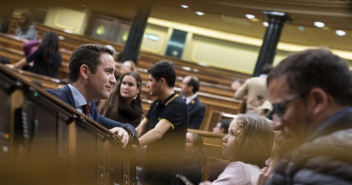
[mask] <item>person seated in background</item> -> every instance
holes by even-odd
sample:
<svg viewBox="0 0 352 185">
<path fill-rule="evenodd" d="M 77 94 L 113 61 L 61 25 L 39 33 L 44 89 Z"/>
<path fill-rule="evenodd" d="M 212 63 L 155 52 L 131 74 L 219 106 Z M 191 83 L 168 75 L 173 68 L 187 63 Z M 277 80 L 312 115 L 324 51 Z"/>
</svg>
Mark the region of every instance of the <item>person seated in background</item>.
<svg viewBox="0 0 352 185">
<path fill-rule="evenodd" d="M 237 79 L 231 83 L 231 89 L 233 89 L 235 91 L 239 90 L 238 89 L 242 84 L 240 79 Z"/>
<path fill-rule="evenodd" d="M 258 107 L 263 104 L 267 99 L 268 101 L 268 96 L 266 84 L 267 75 L 271 70 L 273 65 L 269 64 L 265 64 L 262 70 L 262 74 L 258 77 L 253 77 L 246 80 L 237 90 L 233 96 L 237 99 L 243 99 L 245 95 L 247 95 L 246 108 L 246 113 L 255 112 L 257 107 Z"/>
<path fill-rule="evenodd" d="M 34 53 L 37 49 L 37 47 L 41 42 L 41 40 L 29 40 L 31 41 L 24 42 L 22 47 L 23 49 L 23 50 L 25 57 L 27 57 Z M 22 70 L 31 71 L 34 63 L 33 59 L 32 61 L 29 61 L 26 65 L 22 67 Z"/>
<path fill-rule="evenodd" d="M 57 34 L 53 32 L 47 32 L 44 36 L 40 44 L 38 49 L 32 54 L 27 57 L 22 59 L 18 62 L 14 64 L 9 64 L 8 66 L 12 68 L 19 69 L 20 69 L 31 61 L 33 60 L 34 62 L 32 69 L 30 71 L 38 74 L 48 76 L 54 78 L 56 78 L 58 69 L 61 65 L 62 60 L 62 56 L 58 50 L 59 47 L 58 38 Z"/>
<path fill-rule="evenodd" d="M 47 89 L 46 91 L 73 107 L 79 112 L 83 113 L 115 134 L 121 141 L 124 148 L 128 142 L 137 136 L 137 134 L 133 126 L 129 124 L 124 124 L 107 118 L 99 114 L 93 99 L 106 99 L 109 97 L 112 87 L 117 82 L 114 76 L 115 62 L 112 55 L 112 51 L 105 47 L 97 44 L 85 44 L 80 46 L 73 52 L 69 62 L 69 84 L 63 88 L 55 89 Z"/>
<path fill-rule="evenodd" d="M 37 38 L 37 31 L 32 23 L 33 23 L 33 21 L 31 13 L 27 12 L 23 12 L 25 13 L 22 13 L 19 19 L 19 25 L 16 30 L 15 32 L 15 36 L 19 37 L 23 39 L 32 40 L 36 40 Z"/>
<path fill-rule="evenodd" d="M 130 123 L 132 126 L 137 127 L 141 121 L 143 112 L 142 110 L 140 93 L 141 93 L 142 80 L 139 74 L 135 72 L 128 72 L 123 74 L 118 80 L 117 84 L 112 90 L 108 99 L 100 101 L 98 108 L 98 112 L 102 115 L 114 120 L 124 123 Z"/>
<path fill-rule="evenodd" d="M 228 133 L 228 129 L 231 122 L 231 120 L 227 119 L 222 119 L 215 125 L 217 126 L 213 127 L 213 131 L 212 131 L 213 133 L 226 134 Z"/>
<path fill-rule="evenodd" d="M 274 171 L 277 167 L 281 158 L 287 153 L 288 153 L 295 148 L 295 144 L 289 136 L 280 131 L 275 135 L 274 142 L 272 148 L 272 153 L 269 159 L 266 160 L 266 167 L 262 168 L 260 175 L 256 184 L 257 185 L 265 185 L 272 176 Z"/>
<path fill-rule="evenodd" d="M 199 101 L 197 93 L 199 89 L 199 82 L 197 77 L 191 76 L 186 76 L 182 81 L 180 85 L 182 98 L 186 101 L 189 118 L 189 123 L 188 128 L 195 129 L 199 129 L 202 123 L 204 117 L 205 111 L 205 106 Z"/>
<path fill-rule="evenodd" d="M 214 182 L 205 181 L 199 185 L 206 185 L 210 184 L 215 185 L 252 185 L 256 183 L 260 173 L 260 168 L 264 167 L 266 159 L 270 157 L 274 134 L 270 121 L 265 118 L 252 114 L 243 114 L 234 119 L 230 124 L 228 134 L 223 139 L 223 156 L 232 161 Z"/>
<path fill-rule="evenodd" d="M 117 51 L 116 50 L 112 45 L 105 45 L 105 47 L 106 47 L 112 51 L 113 53 L 114 62 L 115 60 L 116 62 L 119 54 L 119 52 Z"/>
<path fill-rule="evenodd" d="M 128 61 L 125 61 L 121 64 L 119 73 L 118 74 L 115 70 L 115 74 L 114 74 L 116 79 L 117 79 L 123 74 L 129 72 L 137 72 L 135 63 L 132 61 L 130 60 L 126 60 Z"/>
<path fill-rule="evenodd" d="M 190 182 L 195 185 L 197 185 L 201 182 L 202 178 L 202 171 L 204 166 L 206 162 L 206 156 L 205 152 L 203 148 L 203 141 L 201 137 L 196 133 L 191 132 L 187 132 L 186 136 L 185 151 L 185 159 L 184 159 L 182 172 L 183 173 L 179 174 L 179 179 L 183 182 L 180 184 L 186 184 Z"/>
<path fill-rule="evenodd" d="M 136 72 L 136 67 L 135 63 L 131 60 L 126 60 L 128 61 L 124 61 L 121 66 L 120 71 L 120 75 L 125 73 L 133 71 L 134 72 Z"/>
</svg>

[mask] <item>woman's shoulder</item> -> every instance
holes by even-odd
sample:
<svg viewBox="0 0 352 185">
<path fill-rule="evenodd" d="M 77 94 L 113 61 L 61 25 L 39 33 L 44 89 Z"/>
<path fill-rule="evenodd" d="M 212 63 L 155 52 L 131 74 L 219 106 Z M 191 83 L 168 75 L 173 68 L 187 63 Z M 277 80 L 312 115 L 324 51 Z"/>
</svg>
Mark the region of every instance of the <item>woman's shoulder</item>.
<svg viewBox="0 0 352 185">
<path fill-rule="evenodd" d="M 260 172 L 260 170 L 258 166 L 245 163 L 237 161 L 238 162 L 233 162 L 228 165 L 225 169 L 224 171 L 215 182 L 222 182 L 218 184 L 227 184 L 223 182 L 230 182 L 229 184 L 253 184 L 257 178 Z"/>
<path fill-rule="evenodd" d="M 228 165 L 229 168 L 233 168 L 234 169 L 247 171 L 260 173 L 260 168 L 256 165 L 246 163 L 238 161 L 237 162 L 233 162 Z"/>
</svg>

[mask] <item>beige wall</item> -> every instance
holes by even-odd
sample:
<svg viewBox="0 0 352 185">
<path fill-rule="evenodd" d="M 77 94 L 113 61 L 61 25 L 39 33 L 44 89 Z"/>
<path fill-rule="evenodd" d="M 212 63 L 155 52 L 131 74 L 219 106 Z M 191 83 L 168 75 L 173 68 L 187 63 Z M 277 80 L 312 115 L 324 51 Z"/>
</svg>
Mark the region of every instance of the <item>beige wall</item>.
<svg viewBox="0 0 352 185">
<path fill-rule="evenodd" d="M 63 30 L 70 33 L 83 34 L 85 30 L 87 22 L 88 16 L 87 10 L 76 10 L 65 8 L 56 7 L 54 8 L 50 8 L 48 11 L 44 24 L 48 26 Z"/>
<path fill-rule="evenodd" d="M 183 24 L 154 18 L 150 17 L 148 21 L 141 47 L 141 51 L 146 51 L 164 55 L 167 47 L 167 44 L 171 36 L 173 29 L 178 29 L 187 32 L 185 47 L 183 52 L 182 59 L 193 62 L 243 72 L 251 74 L 253 72 L 258 55 L 262 42 L 262 38 L 256 38 L 213 30 Z M 89 10 L 76 10 L 65 8 L 49 8 L 44 24 L 59 29 L 78 34 L 84 34 L 89 14 Z M 274 61 L 275 66 L 290 53 L 309 48 L 308 46 L 297 45 L 293 44 L 279 42 L 278 49 Z M 352 52 L 333 50 L 333 52 L 347 59 L 350 66 L 352 65 Z"/>
<path fill-rule="evenodd" d="M 213 38 L 193 34 L 193 37 L 188 50 L 184 53 L 183 59 L 191 61 L 198 63 L 224 68 L 247 73 L 252 73 L 255 66 L 256 61 L 259 50 L 259 48 L 255 46 L 241 44 Z"/>
<path fill-rule="evenodd" d="M 142 41 L 141 48 L 142 51 L 146 51 L 156 53 L 162 55 L 165 53 L 167 47 L 167 43 L 169 39 L 172 32 L 173 31 L 169 28 L 152 24 L 148 24 L 146 27 L 144 34 L 144 37 Z M 155 39 L 152 38 L 154 37 Z"/>
</svg>

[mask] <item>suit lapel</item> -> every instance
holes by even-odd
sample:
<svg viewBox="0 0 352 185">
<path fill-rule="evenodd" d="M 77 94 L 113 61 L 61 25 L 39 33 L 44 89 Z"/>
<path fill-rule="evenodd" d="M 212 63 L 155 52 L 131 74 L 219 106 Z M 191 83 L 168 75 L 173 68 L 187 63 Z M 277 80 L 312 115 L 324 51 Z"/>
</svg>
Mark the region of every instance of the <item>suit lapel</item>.
<svg viewBox="0 0 352 185">
<path fill-rule="evenodd" d="M 69 104 L 73 107 L 76 108 L 75 102 L 73 98 L 72 92 L 69 86 L 67 85 L 66 85 L 63 90 L 64 90 L 65 93 Z"/>
</svg>

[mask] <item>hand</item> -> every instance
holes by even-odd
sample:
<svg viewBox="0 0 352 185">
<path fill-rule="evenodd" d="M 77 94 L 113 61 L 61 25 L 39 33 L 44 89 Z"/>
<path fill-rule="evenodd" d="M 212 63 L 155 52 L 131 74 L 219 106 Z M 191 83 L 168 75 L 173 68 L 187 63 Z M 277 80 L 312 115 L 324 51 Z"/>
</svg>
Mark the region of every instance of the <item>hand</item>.
<svg viewBox="0 0 352 185">
<path fill-rule="evenodd" d="M 127 131 L 120 127 L 115 127 L 109 130 L 110 131 L 115 134 L 116 134 L 118 138 L 119 138 L 123 145 L 123 147 L 124 149 L 127 145 L 129 140 L 129 136 Z"/>
<path fill-rule="evenodd" d="M 6 64 L 7 67 L 13 69 L 15 68 L 14 64 Z"/>
<path fill-rule="evenodd" d="M 269 168 L 268 167 L 264 167 L 261 171 L 261 172 L 258 178 L 256 185 L 265 185 L 268 180 L 270 177 L 269 173 L 268 175 L 268 170 Z"/>
</svg>

